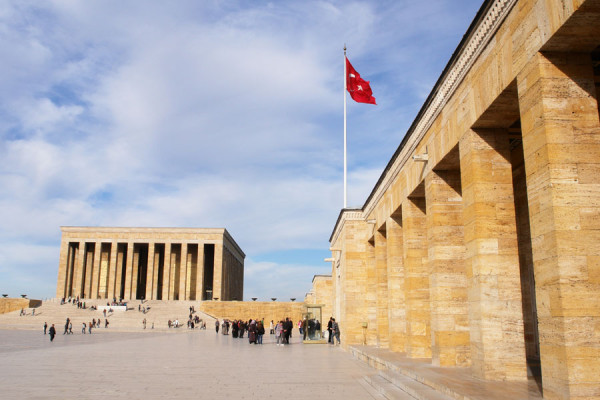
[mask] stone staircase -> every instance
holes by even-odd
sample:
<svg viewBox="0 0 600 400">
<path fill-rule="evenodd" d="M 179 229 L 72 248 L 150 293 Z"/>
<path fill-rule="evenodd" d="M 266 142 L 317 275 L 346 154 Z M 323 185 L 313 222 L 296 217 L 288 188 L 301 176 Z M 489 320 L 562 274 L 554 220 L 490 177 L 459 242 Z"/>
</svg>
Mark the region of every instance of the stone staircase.
<svg viewBox="0 0 600 400">
<path fill-rule="evenodd" d="M 411 399 L 426 400 L 503 400 L 507 399 L 520 400 L 534 400 L 543 398 L 539 384 L 532 376 L 526 381 L 511 382 L 482 380 L 473 377 L 470 368 L 450 367 L 437 367 L 432 365 L 429 359 L 420 359 L 408 358 L 402 353 L 391 352 L 387 349 L 365 346 L 351 346 L 347 349 L 356 358 L 373 368 L 373 373 L 363 377 L 364 381 L 376 393 L 375 398 L 380 395 L 389 400 L 407 400 Z"/>
<path fill-rule="evenodd" d="M 368 375 L 364 377 L 365 382 L 377 393 L 381 395 L 383 399 L 392 400 L 454 400 L 454 398 L 446 395 L 437 391 L 431 387 L 417 381 L 400 373 L 394 372 L 389 370 L 385 370 L 372 375 Z"/>
<path fill-rule="evenodd" d="M 186 331 L 190 305 L 196 310 L 193 316 L 197 315 L 206 322 L 207 329 L 214 329 L 215 318 L 200 311 L 200 301 L 144 301 L 143 303 L 139 300 L 130 301 L 127 306 L 127 311 L 119 311 L 107 312 L 106 318 L 101 310 L 91 310 L 89 306 L 106 306 L 106 300 L 84 300 L 86 304 L 86 309 L 79 309 L 72 304 L 68 303 L 61 305 L 58 299 L 43 300 L 41 307 L 25 309 L 26 315 L 20 317 L 20 310 L 0 315 L 0 329 L 17 329 L 42 330 L 45 321 L 50 325 L 54 322 L 58 333 L 62 333 L 67 316 L 71 320 L 74 333 L 80 333 L 83 322 L 88 323 L 94 319 L 102 321 L 100 331 L 104 331 L 104 320 L 109 319 L 108 331 L 137 332 L 144 332 L 142 320 L 145 318 L 147 322 L 145 331 Z M 174 321 L 179 320 L 180 329 L 168 329 L 168 320 Z M 146 313 L 138 311 L 138 305 L 147 309 Z"/>
</svg>

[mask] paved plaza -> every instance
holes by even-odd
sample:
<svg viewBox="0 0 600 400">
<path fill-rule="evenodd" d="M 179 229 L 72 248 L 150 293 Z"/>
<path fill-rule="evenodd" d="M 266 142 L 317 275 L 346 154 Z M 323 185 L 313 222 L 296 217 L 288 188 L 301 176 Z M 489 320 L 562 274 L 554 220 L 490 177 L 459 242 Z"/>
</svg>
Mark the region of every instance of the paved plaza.
<svg viewBox="0 0 600 400">
<path fill-rule="evenodd" d="M 189 331 L 184 328 L 167 332 L 113 333 L 98 329 L 92 335 L 86 334 L 62 335 L 62 326 L 57 326 L 58 334 L 53 343 L 41 331 L 0 330 L 0 389 L 2 399 L 66 399 L 113 398 L 142 399 L 194 398 L 215 399 L 241 398 L 248 399 L 315 398 L 338 399 L 368 399 L 379 398 L 364 382 L 365 375 L 371 375 L 375 372 L 336 346 L 302 344 L 296 336 L 288 346 L 276 346 L 273 336 L 265 335 L 264 345 L 249 345 L 247 338 L 239 339 L 217 334 L 213 330 Z"/>
</svg>

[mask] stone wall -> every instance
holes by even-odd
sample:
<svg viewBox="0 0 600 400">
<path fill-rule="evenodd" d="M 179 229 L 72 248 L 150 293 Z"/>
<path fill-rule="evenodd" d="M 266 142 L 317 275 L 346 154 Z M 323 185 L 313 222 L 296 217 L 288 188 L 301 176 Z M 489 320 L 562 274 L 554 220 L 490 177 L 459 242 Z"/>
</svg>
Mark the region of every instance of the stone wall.
<svg viewBox="0 0 600 400">
<path fill-rule="evenodd" d="M 252 302 L 236 301 L 205 301 L 200 304 L 200 310 L 214 317 L 221 319 L 227 318 L 231 320 L 240 319 L 244 320 L 253 319 L 264 319 L 267 329 L 271 320 L 276 321 L 284 319 L 287 317 L 291 318 L 296 328 L 298 321 L 302 320 L 302 315 L 305 310 L 305 305 L 301 302 L 280 302 L 274 301 L 268 302 L 250 301 Z"/>
<path fill-rule="evenodd" d="M 19 298 L 0 298 L 0 314 L 8 313 L 14 311 L 22 309 L 33 308 L 38 307 L 42 304 L 42 300 L 35 300 Z"/>
</svg>

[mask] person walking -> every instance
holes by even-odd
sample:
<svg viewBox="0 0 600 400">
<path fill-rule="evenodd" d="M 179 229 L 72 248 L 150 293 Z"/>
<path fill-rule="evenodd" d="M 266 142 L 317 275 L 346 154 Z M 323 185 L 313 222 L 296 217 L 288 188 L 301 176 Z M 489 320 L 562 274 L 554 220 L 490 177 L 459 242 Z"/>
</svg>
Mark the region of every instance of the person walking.
<svg viewBox="0 0 600 400">
<path fill-rule="evenodd" d="M 65 324 L 65 327 L 63 335 L 68 333 L 68 331 L 70 319 L 67 317 Z"/>
<path fill-rule="evenodd" d="M 340 330 L 339 325 L 335 320 L 335 318 L 333 318 L 332 321 L 332 330 L 334 337 L 337 341 L 338 346 L 340 343 L 341 345 L 340 338 Z M 333 342 L 331 343 L 335 345 L 335 343 Z"/>
<path fill-rule="evenodd" d="M 54 324 L 52 324 L 49 330 L 50 341 L 53 342 L 53 340 L 56 334 L 56 330 L 54 326 Z"/>
<path fill-rule="evenodd" d="M 276 340 L 277 346 L 283 346 L 283 321 L 281 321 L 276 325 L 275 330 Z"/>
<path fill-rule="evenodd" d="M 265 330 L 264 325 L 262 321 L 259 321 L 257 325 L 257 344 L 263 345 L 263 335 L 265 334 Z"/>
<path fill-rule="evenodd" d="M 332 321 L 333 317 L 330 317 L 330 319 L 328 322 L 327 327 L 328 337 L 328 341 L 329 343 L 333 343 L 332 326 Z"/>
<path fill-rule="evenodd" d="M 215 323 L 215 328 L 217 335 L 219 331 L 219 320 L 217 319 Z"/>
<path fill-rule="evenodd" d="M 47 323 L 48 322 L 44 322 L 43 328 L 44 334 L 45 335 L 46 335 L 48 326 Z"/>
<path fill-rule="evenodd" d="M 86 324 L 84 321 L 82 324 L 82 334 L 85 334 L 86 332 Z"/>
</svg>

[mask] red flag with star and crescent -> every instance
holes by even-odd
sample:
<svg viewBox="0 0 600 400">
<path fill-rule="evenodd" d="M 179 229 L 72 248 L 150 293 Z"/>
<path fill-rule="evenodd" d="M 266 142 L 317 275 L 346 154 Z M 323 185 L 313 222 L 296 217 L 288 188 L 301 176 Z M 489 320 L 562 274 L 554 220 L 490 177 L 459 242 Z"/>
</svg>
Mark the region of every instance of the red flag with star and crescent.
<svg viewBox="0 0 600 400">
<path fill-rule="evenodd" d="M 346 84 L 347 90 L 354 101 L 361 103 L 376 104 L 376 99 L 373 97 L 369 82 L 361 78 L 359 73 L 355 70 L 349 61 L 346 56 Z"/>
</svg>

